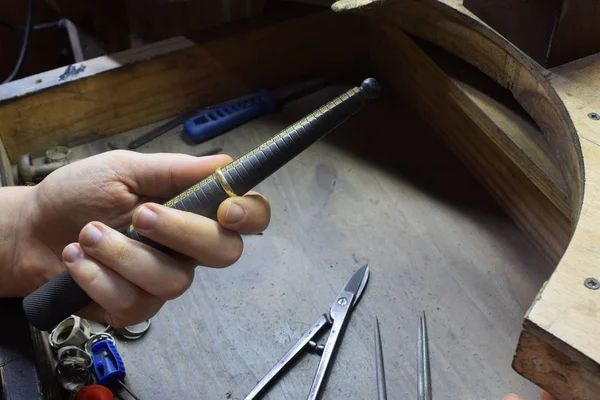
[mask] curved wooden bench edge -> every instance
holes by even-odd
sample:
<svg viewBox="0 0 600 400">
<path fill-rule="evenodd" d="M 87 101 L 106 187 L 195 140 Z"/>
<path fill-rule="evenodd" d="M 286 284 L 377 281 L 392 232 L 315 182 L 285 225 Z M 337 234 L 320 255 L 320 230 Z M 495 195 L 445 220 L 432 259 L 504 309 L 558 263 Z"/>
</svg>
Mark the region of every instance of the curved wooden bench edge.
<svg viewBox="0 0 600 400">
<path fill-rule="evenodd" d="M 513 366 L 516 371 L 562 400 L 595 399 L 600 391 L 600 312 L 600 290 L 593 290 L 583 285 L 587 278 L 600 279 L 600 269 L 595 266 L 600 254 L 600 229 L 596 227 L 600 221 L 600 207 L 595 206 L 594 201 L 600 193 L 600 122 L 588 118 L 589 113 L 600 112 L 600 84 L 597 92 L 577 80 L 576 71 L 566 75 L 564 66 L 548 72 L 463 8 L 461 1 L 443 0 L 438 2 L 393 2 L 384 7 L 369 7 L 369 16 L 399 27 L 409 33 L 433 43 L 469 62 L 508 89 L 544 132 L 567 181 L 574 232 L 568 247 L 551 278 L 544 286 L 526 314 Z"/>
</svg>

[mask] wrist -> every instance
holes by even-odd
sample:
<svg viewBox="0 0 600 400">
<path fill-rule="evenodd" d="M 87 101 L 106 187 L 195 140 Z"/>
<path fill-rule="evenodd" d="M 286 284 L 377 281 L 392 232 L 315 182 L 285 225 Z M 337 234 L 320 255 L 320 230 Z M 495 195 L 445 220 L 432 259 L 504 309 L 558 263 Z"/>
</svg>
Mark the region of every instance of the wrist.
<svg viewBox="0 0 600 400">
<path fill-rule="evenodd" d="M 16 259 L 17 247 L 24 228 L 29 222 L 26 213 L 26 209 L 32 200 L 33 187 L 6 187 L 0 188 L 0 272 L 3 276 L 0 280 L 0 297 L 9 297 L 13 296 L 13 289 L 16 283 L 15 280 L 17 264 Z"/>
</svg>

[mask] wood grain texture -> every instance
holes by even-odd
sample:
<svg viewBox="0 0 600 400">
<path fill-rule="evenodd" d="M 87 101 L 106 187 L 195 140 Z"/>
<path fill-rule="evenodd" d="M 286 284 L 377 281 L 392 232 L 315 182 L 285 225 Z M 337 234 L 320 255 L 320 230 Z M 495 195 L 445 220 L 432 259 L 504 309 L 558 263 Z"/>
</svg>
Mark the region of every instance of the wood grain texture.
<svg viewBox="0 0 600 400">
<path fill-rule="evenodd" d="M 473 65 L 504 87 L 510 90 L 517 101 L 540 128 L 567 183 L 567 192 L 572 217 L 578 215 L 582 196 L 582 186 L 581 153 L 579 149 L 578 137 L 566 110 L 552 86 L 544 76 L 545 70 L 499 35 L 484 24 L 462 6 L 462 0 L 440 0 L 433 2 L 417 2 L 392 1 L 384 8 L 371 7 L 368 14 L 378 21 L 387 22 L 401 28 L 409 33 L 433 43 Z"/>
<path fill-rule="evenodd" d="M 10 162 L 2 141 L 0 139 L 0 187 L 5 186 L 10 186 L 14 185 L 14 184 Z"/>
<path fill-rule="evenodd" d="M 367 399 L 376 397 L 373 328 L 375 315 L 380 319 L 389 393 L 399 398 L 416 398 L 416 345 L 418 313 L 425 309 L 429 325 L 434 396 L 495 400 L 514 390 L 534 400 L 540 390 L 510 370 L 512 353 L 519 334 L 522 316 L 552 269 L 464 167 L 429 130 L 406 104 L 398 105 L 385 95 L 292 161 L 257 187 L 272 204 L 272 222 L 265 234 L 245 236 L 244 256 L 233 266 L 225 269 L 198 268 L 193 286 L 182 297 L 167 304 L 153 320 L 149 333 L 141 341 L 117 343 L 128 370 L 128 384 L 141 399 L 241 399 L 321 314 L 325 312 L 353 270 L 367 261 L 373 273 L 345 334 L 324 393 L 324 399 Z M 281 113 L 260 118 L 198 147 L 184 144 L 177 129 L 139 149 L 144 152 L 169 151 L 193 154 L 217 146 L 236 158 L 347 88 L 333 86 L 286 106 Z M 318 362 L 315 354 L 303 357 L 264 398 L 269 399 L 298 399 L 306 396 Z M 107 140 L 120 147 L 152 126 L 74 148 L 74 157 L 108 150 Z"/>
<path fill-rule="evenodd" d="M 355 16 L 324 12 L 306 15 L 245 29 L 240 32 L 221 33 L 215 37 L 206 36 L 205 40 L 191 47 L 96 75 L 94 79 L 76 78 L 68 82 L 23 96 L 4 100 L 0 105 L 0 120 L 7 121 L 0 133 L 12 163 L 25 151 L 37 156 L 50 147 L 78 140 L 87 140 L 98 135 L 109 135 L 167 118 L 191 108 L 207 106 L 256 91 L 261 88 L 286 84 L 315 74 L 327 72 L 340 68 L 356 59 L 363 50 L 364 38 L 360 33 L 361 21 Z"/>
<path fill-rule="evenodd" d="M 454 150 L 512 217 L 527 236 L 551 262 L 556 263 L 564 253 L 570 237 L 571 227 L 568 217 L 569 212 L 564 193 L 553 198 L 561 207 L 551 201 L 551 192 L 560 192 L 560 186 L 552 182 L 552 176 L 559 178 L 560 174 L 554 165 L 533 141 L 531 127 L 525 124 L 525 120 L 484 93 L 452 77 L 456 73 L 444 71 L 402 31 L 390 25 L 374 25 L 374 31 L 371 39 L 372 59 L 379 68 L 381 75 L 386 78 L 404 102 L 411 104 L 423 120 L 429 121 L 432 126 L 444 139 L 448 146 Z M 543 170 L 543 166 L 552 169 L 551 173 Z M 449 69 L 451 62 L 445 62 Z"/>
<path fill-rule="evenodd" d="M 600 381 L 597 377 L 600 361 L 600 322 L 597 317 L 597 311 L 600 307 L 599 293 L 584 286 L 585 279 L 599 276 L 597 251 L 600 238 L 598 227 L 599 210 L 597 202 L 600 179 L 600 122 L 589 118 L 588 114 L 600 110 L 600 56 L 593 56 L 554 69 L 549 78 L 569 111 L 581 140 L 585 174 L 585 191 L 580 214 L 572 241 L 552 277 L 532 306 L 527 316 L 529 324 L 525 325 L 525 329 L 535 333 L 541 331 L 549 335 L 536 335 L 569 360 L 569 364 L 561 366 L 551 361 L 556 357 L 550 357 L 547 362 L 536 362 L 534 370 L 522 368 L 551 392 L 556 394 L 561 400 L 594 399 L 600 391 Z M 523 349 L 516 361 L 521 366 L 530 364 L 533 358 L 545 359 L 537 354 Z M 563 377 L 559 381 L 556 376 Z"/>
</svg>

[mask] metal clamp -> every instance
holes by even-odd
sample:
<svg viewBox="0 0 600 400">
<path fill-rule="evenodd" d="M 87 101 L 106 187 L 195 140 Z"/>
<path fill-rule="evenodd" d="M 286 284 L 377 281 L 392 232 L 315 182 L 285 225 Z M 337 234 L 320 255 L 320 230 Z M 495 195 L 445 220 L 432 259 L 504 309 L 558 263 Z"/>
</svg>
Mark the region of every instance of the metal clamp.
<svg viewBox="0 0 600 400">
<path fill-rule="evenodd" d="M 91 329 L 89 323 L 77 316 L 71 316 L 64 320 L 55 328 L 54 328 L 49 336 L 49 341 L 52 348 L 56 351 L 65 346 L 82 346 L 89 338 Z"/>
</svg>

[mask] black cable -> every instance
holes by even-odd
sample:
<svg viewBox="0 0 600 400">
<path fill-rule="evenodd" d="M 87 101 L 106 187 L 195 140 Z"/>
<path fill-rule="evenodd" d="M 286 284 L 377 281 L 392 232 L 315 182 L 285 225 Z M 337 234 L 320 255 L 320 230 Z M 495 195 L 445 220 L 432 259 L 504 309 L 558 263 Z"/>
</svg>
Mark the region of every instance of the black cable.
<svg viewBox="0 0 600 400">
<path fill-rule="evenodd" d="M 28 5 L 27 17 L 24 35 L 20 52 L 19 57 L 15 66 L 12 72 L 6 80 L 4 80 L 3 84 L 12 81 L 18 73 L 21 67 L 26 54 L 28 48 L 30 35 L 32 28 L 32 24 L 33 6 L 34 0 L 29 0 Z"/>
</svg>

